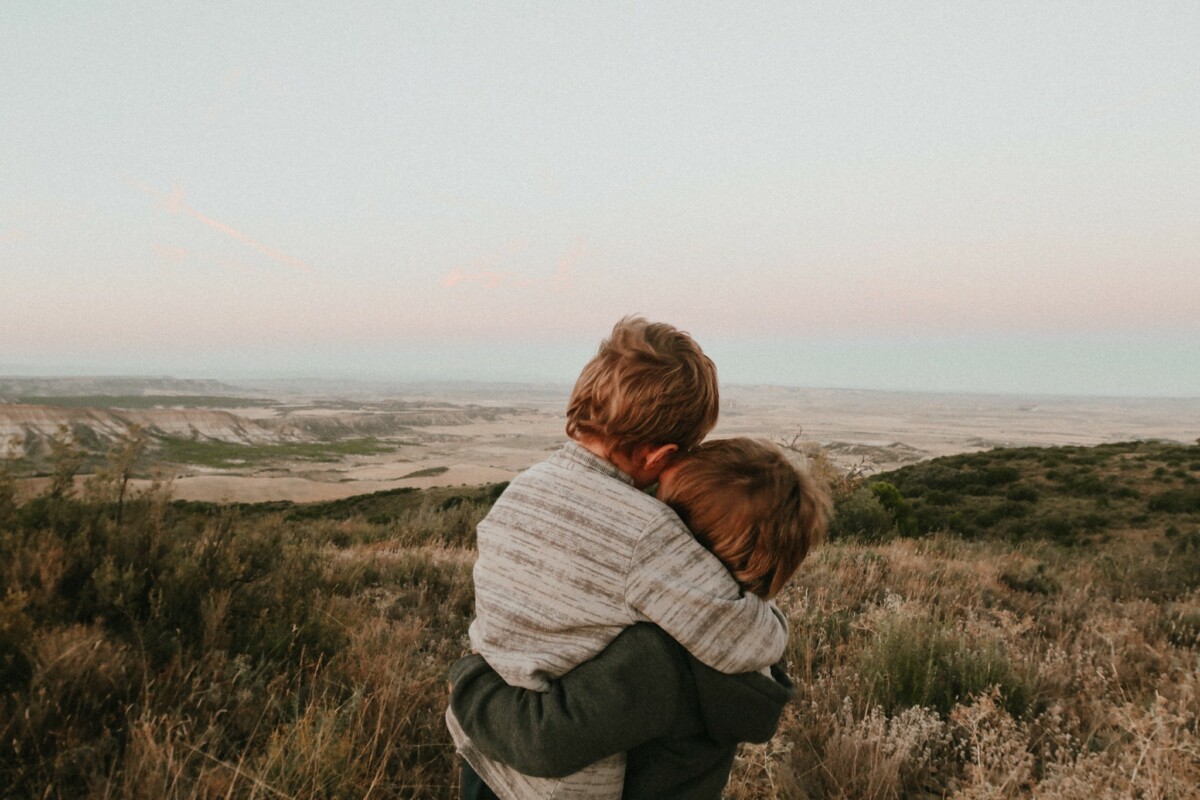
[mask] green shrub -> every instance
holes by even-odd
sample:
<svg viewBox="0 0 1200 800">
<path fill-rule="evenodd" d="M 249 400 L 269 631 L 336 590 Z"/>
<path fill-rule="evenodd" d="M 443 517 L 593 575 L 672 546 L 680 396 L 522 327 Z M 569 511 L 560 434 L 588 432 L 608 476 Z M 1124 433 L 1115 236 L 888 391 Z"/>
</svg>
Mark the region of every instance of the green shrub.
<svg viewBox="0 0 1200 800">
<path fill-rule="evenodd" d="M 1082 470 L 1064 477 L 1064 486 L 1073 494 L 1087 497 L 1105 494 L 1107 490 L 1105 483 L 1100 477 L 1090 470 Z"/>
<path fill-rule="evenodd" d="M 930 505 L 946 506 L 955 505 L 962 502 L 962 497 L 954 493 L 942 490 L 934 490 L 927 493 L 923 500 Z"/>
<path fill-rule="evenodd" d="M 1011 518 L 1020 518 L 1026 516 L 1029 512 L 1029 506 L 1023 503 L 1010 501 L 1006 501 L 981 512 L 975 518 L 976 523 L 984 527 L 993 527 L 1003 520 Z"/>
<path fill-rule="evenodd" d="M 1017 481 L 1021 475 L 1020 471 L 1016 468 L 1010 465 L 1004 464 L 1000 465 L 988 466 L 983 472 L 984 483 L 989 486 L 996 486 L 1008 484 Z"/>
<path fill-rule="evenodd" d="M 1142 599 L 1158 602 L 1174 600 L 1185 597 L 1200 588 L 1200 532 L 1182 535 L 1143 547 L 1136 558 L 1103 558 L 1100 563 L 1109 592 L 1118 599 Z"/>
<path fill-rule="evenodd" d="M 895 532 L 893 516 L 870 488 L 864 487 L 850 495 L 836 505 L 833 516 L 829 524 L 829 535 L 831 539 L 852 537 L 865 541 L 881 541 L 891 537 Z"/>
<path fill-rule="evenodd" d="M 917 526 L 912 504 L 906 500 L 898 488 L 893 484 L 883 481 L 877 481 L 870 484 L 869 488 L 878 500 L 891 515 L 897 532 L 902 536 L 914 536 L 917 532 Z"/>
<path fill-rule="evenodd" d="M 896 616 L 887 620 L 862 651 L 859 671 L 870 688 L 870 699 L 890 714 L 906 708 L 917 706 L 932 708 L 945 716 L 957 704 L 998 686 L 1006 708 L 1016 717 L 1022 716 L 1029 708 L 1036 694 L 1033 678 L 1013 667 L 1006 656 L 1001 642 L 989 640 L 973 640 L 944 623 L 928 618 Z"/>
<path fill-rule="evenodd" d="M 1151 497 L 1148 503 L 1148 507 L 1151 511 L 1155 511 L 1173 514 L 1192 513 L 1200 512 L 1200 488 L 1188 488 L 1172 489 Z"/>
<path fill-rule="evenodd" d="M 1078 528 L 1072 520 L 1059 514 L 1052 514 L 1037 520 L 1037 527 L 1046 535 L 1056 541 L 1069 544 L 1078 541 Z"/>
<path fill-rule="evenodd" d="M 952 491 L 962 491 L 963 487 L 971 481 L 971 473 L 953 467 L 948 464 L 930 464 L 923 472 L 923 483 L 933 489 Z"/>
<path fill-rule="evenodd" d="M 1009 488 L 1006 493 L 1006 498 L 1013 501 L 1026 502 L 1032 503 L 1037 501 L 1039 497 L 1037 490 L 1030 486 L 1025 484 L 1018 484 Z"/>
<path fill-rule="evenodd" d="M 0 530 L 10 524 L 16 513 L 17 508 L 16 497 L 16 486 L 14 472 L 11 462 L 0 462 Z"/>
<path fill-rule="evenodd" d="M 1078 518 L 1078 524 L 1084 530 L 1090 533 L 1095 533 L 1109 528 L 1112 524 L 1112 519 L 1111 515 L 1095 512 L 1084 514 Z"/>
<path fill-rule="evenodd" d="M 948 529 L 950 515 L 945 509 L 934 506 L 922 505 L 916 508 L 915 517 L 918 530 L 922 533 L 936 532 Z"/>
</svg>

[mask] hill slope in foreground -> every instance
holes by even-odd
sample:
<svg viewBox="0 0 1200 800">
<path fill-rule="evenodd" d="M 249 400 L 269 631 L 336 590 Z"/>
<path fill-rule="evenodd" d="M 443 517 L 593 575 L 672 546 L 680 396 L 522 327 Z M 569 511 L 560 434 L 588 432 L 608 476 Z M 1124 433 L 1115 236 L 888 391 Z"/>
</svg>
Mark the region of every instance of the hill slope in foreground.
<svg viewBox="0 0 1200 800">
<path fill-rule="evenodd" d="M 326 503 L 229 505 L 173 501 L 157 489 L 123 501 L 119 473 L 101 472 L 87 485 L 87 499 L 46 495 L 17 506 L 0 480 L 0 583 L 0 783 L 11 797 L 456 797 L 456 767 L 442 717 L 447 668 L 463 651 L 472 607 L 473 530 L 502 487 L 399 489 Z M 799 692 L 771 743 L 741 748 L 727 795 L 734 798 L 1191 797 L 1200 781 L 1200 446 L 1137 442 L 1093 447 L 1000 449 L 931 460 L 844 486 L 834 527 L 840 536 L 817 550 L 778 600 L 792 627 L 788 663 Z"/>
</svg>

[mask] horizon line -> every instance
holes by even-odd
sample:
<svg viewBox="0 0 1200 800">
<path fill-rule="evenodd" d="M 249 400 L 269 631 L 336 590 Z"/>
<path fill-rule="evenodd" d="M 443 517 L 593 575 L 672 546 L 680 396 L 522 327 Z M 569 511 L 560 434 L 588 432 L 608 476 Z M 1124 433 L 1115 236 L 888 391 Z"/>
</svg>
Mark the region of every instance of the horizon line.
<svg viewBox="0 0 1200 800">
<path fill-rule="evenodd" d="M 182 377 L 166 373 L 96 373 L 16 374 L 7 372 L 0 364 L 0 380 L 36 381 L 41 380 L 162 380 L 182 382 L 205 381 L 230 384 L 230 388 L 251 388 L 237 386 L 238 382 L 277 381 L 322 383 L 341 382 L 365 385 L 388 386 L 468 385 L 543 388 L 552 388 L 569 392 L 574 381 L 526 380 L 508 380 L 488 378 L 411 378 L 366 374 L 335 376 L 324 374 L 263 375 L 232 377 L 212 374 L 194 377 Z M 1173 401 L 1200 401 L 1200 394 L 1140 394 L 1113 392 L 1059 392 L 1008 390 L 969 390 L 934 388 L 924 389 L 881 387 L 864 387 L 740 381 L 721 381 L 722 387 L 752 389 L 775 389 L 866 394 L 916 395 L 1022 398 L 1029 399 L 1150 400 Z"/>
</svg>

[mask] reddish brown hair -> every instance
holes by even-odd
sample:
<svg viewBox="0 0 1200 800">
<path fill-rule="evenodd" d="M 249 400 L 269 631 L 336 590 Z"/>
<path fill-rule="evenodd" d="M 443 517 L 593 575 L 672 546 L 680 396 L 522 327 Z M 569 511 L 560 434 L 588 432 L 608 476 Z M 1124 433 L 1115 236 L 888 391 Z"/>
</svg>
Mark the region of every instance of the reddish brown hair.
<svg viewBox="0 0 1200 800">
<path fill-rule="evenodd" d="M 812 548 L 824 537 L 830 506 L 829 496 L 807 473 L 796 468 L 778 448 L 766 442 L 742 438 L 706 442 L 681 459 L 661 476 L 658 497 L 678 513 L 699 541 L 719 558 L 747 591 L 766 598 L 773 598 L 793 575 Z"/>
<path fill-rule="evenodd" d="M 592 437 L 603 439 L 613 447 L 627 452 L 642 444 L 656 445 L 675 444 L 684 452 L 701 441 L 716 424 L 719 407 L 716 367 L 689 335 L 665 323 L 651 323 L 640 317 L 625 317 L 614 326 L 611 336 L 602 342 L 597 353 L 585 367 L 575 385 L 568 405 L 566 432 L 571 438 Z"/>
</svg>

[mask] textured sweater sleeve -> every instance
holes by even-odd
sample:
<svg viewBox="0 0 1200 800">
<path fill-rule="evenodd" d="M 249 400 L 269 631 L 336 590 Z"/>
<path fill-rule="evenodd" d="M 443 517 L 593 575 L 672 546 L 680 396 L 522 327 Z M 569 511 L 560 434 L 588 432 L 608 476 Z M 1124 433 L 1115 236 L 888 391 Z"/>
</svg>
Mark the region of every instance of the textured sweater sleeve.
<svg viewBox="0 0 1200 800">
<path fill-rule="evenodd" d="M 547 693 L 509 686 L 480 656 L 469 656 L 456 662 L 451 669 L 451 705 L 454 715 L 481 753 L 534 777 L 564 777 L 601 758 L 623 752 L 666 733 L 673 724 L 683 692 L 694 692 L 683 652 L 662 631 L 650 625 L 638 624 L 623 631 L 602 653 L 553 681 Z"/>
<path fill-rule="evenodd" d="M 647 529 L 637 546 L 627 582 L 626 600 L 639 617 L 657 624 L 702 662 L 719 671 L 730 674 L 759 670 L 777 662 L 782 657 L 787 641 L 787 623 L 774 604 L 748 593 L 744 594 L 722 563 L 696 540 L 672 511 L 658 517 Z"/>
</svg>

